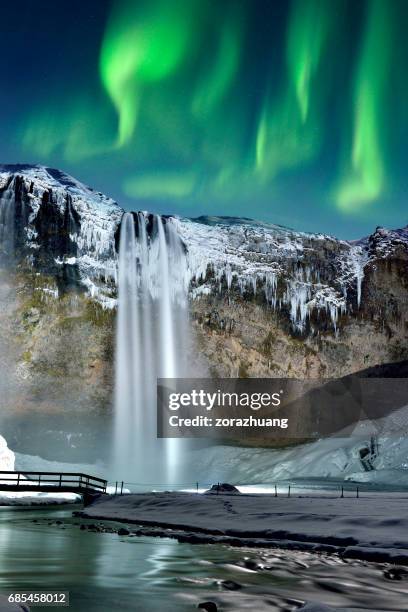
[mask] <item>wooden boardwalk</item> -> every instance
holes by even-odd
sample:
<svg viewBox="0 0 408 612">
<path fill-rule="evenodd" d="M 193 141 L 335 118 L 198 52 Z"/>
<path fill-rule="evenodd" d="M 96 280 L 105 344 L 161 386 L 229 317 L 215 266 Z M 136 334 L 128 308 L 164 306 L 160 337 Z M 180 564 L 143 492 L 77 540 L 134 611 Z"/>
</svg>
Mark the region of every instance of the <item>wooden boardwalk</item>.
<svg viewBox="0 0 408 612">
<path fill-rule="evenodd" d="M 35 493 L 39 492 L 54 493 L 74 493 L 82 495 L 85 506 L 98 496 L 106 492 L 107 484 L 106 480 L 87 474 L 80 473 L 58 472 L 4 471 L 0 471 L 0 491 L 9 492 L 30 492 Z"/>
</svg>

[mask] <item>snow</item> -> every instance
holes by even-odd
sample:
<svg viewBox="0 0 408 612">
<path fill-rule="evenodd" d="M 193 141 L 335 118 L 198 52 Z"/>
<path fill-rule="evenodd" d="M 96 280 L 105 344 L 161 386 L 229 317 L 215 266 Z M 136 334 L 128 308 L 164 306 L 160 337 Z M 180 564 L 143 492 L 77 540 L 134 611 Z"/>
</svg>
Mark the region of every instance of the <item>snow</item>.
<svg viewBox="0 0 408 612">
<path fill-rule="evenodd" d="M 368 472 L 360 457 L 360 449 L 370 448 L 372 438 L 369 432 L 365 437 L 361 434 L 348 437 L 336 437 L 318 440 L 313 442 L 280 449 L 250 448 L 241 448 L 230 446 L 217 446 L 191 451 L 190 464 L 191 472 L 195 474 L 197 480 L 206 482 L 210 480 L 246 484 L 274 484 L 283 481 L 289 482 L 303 479 L 334 480 L 338 483 L 347 481 L 408 488 L 408 439 L 404 430 L 397 434 L 382 434 L 374 438 L 378 450 L 371 461 L 372 467 Z"/>
<path fill-rule="evenodd" d="M 324 504 L 321 497 L 256 495 L 243 494 L 239 495 L 209 495 L 175 492 L 132 494 L 101 498 L 81 514 L 87 518 L 111 520 L 154 526 L 194 533 L 208 541 L 245 545 L 294 547 L 295 542 L 301 549 L 341 553 L 346 558 L 363 558 L 380 561 L 390 560 L 399 563 L 408 563 L 408 519 L 406 513 L 408 496 L 400 493 L 366 493 L 359 497 L 324 497 Z"/>
<path fill-rule="evenodd" d="M 80 496 L 74 493 L 44 493 L 36 492 L 38 493 L 22 492 L 0 492 L 0 506 L 46 506 L 71 503 L 79 503 L 82 501 Z"/>
<path fill-rule="evenodd" d="M 13 471 L 14 469 L 15 456 L 13 451 L 8 448 L 6 440 L 0 434 L 0 471 L 4 471 L 8 470 Z"/>
<path fill-rule="evenodd" d="M 334 611 L 341 612 L 351 612 L 352 608 L 343 608 L 345 607 L 337 608 L 333 608 L 333 607 L 318 603 L 308 603 L 299 608 L 299 612 L 336 612 Z"/>
</svg>

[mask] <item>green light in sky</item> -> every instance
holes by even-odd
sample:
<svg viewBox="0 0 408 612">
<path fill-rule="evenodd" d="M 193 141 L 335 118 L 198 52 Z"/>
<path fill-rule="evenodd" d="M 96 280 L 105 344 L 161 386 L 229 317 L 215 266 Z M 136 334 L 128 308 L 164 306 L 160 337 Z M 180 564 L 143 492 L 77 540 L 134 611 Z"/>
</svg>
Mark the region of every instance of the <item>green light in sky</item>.
<svg viewBox="0 0 408 612">
<path fill-rule="evenodd" d="M 50 156 L 61 155 L 64 160 L 75 163 L 113 150 L 111 131 L 108 129 L 109 123 L 106 111 L 97 101 L 84 93 L 81 97 L 70 99 L 50 99 L 47 105 L 43 105 L 41 109 L 34 108 L 32 112 L 24 123 L 18 136 L 24 150 L 33 152 L 42 160 L 49 160 Z"/>
<path fill-rule="evenodd" d="M 356 72 L 353 102 L 353 130 L 352 145 L 349 154 L 348 169 L 340 185 L 337 195 L 338 206 L 345 211 L 353 211 L 378 198 L 385 187 L 385 166 L 383 150 L 383 127 L 385 123 L 385 95 L 391 56 L 391 40 L 392 30 L 391 3 L 380 0 L 371 0 L 368 4 L 369 9 L 359 63 Z"/>
<path fill-rule="evenodd" d="M 320 142 L 319 125 L 313 120 L 309 120 L 305 125 L 293 96 L 287 95 L 279 102 L 267 100 L 260 117 L 256 139 L 256 171 L 261 179 L 268 181 L 281 171 L 301 164 L 314 157 L 319 148 Z"/>
<path fill-rule="evenodd" d="M 262 215 L 277 211 L 281 203 L 299 193 L 299 181 L 305 181 L 305 198 L 292 204 L 299 209 L 316 195 L 316 207 L 323 205 L 339 218 L 355 212 L 362 218 L 376 209 L 365 204 L 379 199 L 391 182 L 386 171 L 400 172 L 399 147 L 403 147 L 402 110 L 406 113 L 408 90 L 401 76 L 408 51 L 404 31 L 406 0 L 362 0 L 355 10 L 353 0 L 289 0 L 277 11 L 277 3 L 236 0 L 114 0 L 99 49 L 88 49 L 88 60 L 73 73 L 56 72 L 51 81 L 23 106 L 15 134 L 16 145 L 29 160 L 62 166 L 86 166 L 96 174 L 104 164 L 111 170 L 119 198 L 121 190 L 128 198 L 180 203 L 182 207 L 220 206 L 226 213 L 252 202 Z M 339 156 L 342 164 L 339 175 L 337 167 Z"/>
<path fill-rule="evenodd" d="M 123 188 L 126 195 L 133 198 L 158 198 L 169 197 L 182 198 L 190 195 L 193 191 L 195 185 L 196 179 L 193 173 L 189 172 L 183 173 L 179 172 L 159 171 L 152 173 L 144 173 L 143 175 L 131 177 L 124 182 Z"/>
<path fill-rule="evenodd" d="M 293 2 L 288 33 L 287 48 L 287 60 L 289 77 L 296 94 L 303 123 L 307 120 L 312 92 L 312 87 L 319 85 L 313 81 L 316 77 L 324 48 L 332 28 L 334 16 L 336 11 L 336 2 L 331 3 L 326 0 L 299 0 Z"/>
<path fill-rule="evenodd" d="M 129 142 L 135 130 L 141 98 L 145 87 L 152 85 L 172 75 L 184 59 L 191 33 L 191 19 L 193 2 L 187 3 L 182 0 L 175 0 L 170 3 L 165 0 L 153 0 L 140 4 L 129 0 L 118 3 L 112 15 L 107 28 L 100 55 L 100 71 L 102 82 L 117 111 L 119 120 L 118 131 L 118 146 Z"/>
<path fill-rule="evenodd" d="M 241 16 L 239 11 L 239 14 L 231 15 L 218 34 L 218 48 L 214 56 L 211 60 L 211 64 L 209 68 L 199 80 L 196 92 L 193 98 L 192 105 L 193 113 L 200 118 L 204 118 L 221 102 L 231 86 L 239 68 L 240 62 L 240 53 L 242 41 L 242 29 L 239 18 Z"/>
<path fill-rule="evenodd" d="M 324 89 L 319 79 L 319 73 L 328 41 L 334 25 L 336 2 L 328 2 L 324 0 L 294 0 L 289 17 L 286 44 L 286 75 L 280 96 L 276 100 L 274 96 L 266 98 L 259 120 L 255 148 L 256 170 L 264 180 L 268 180 L 284 169 L 295 167 L 312 159 L 319 151 L 324 127 L 320 112 Z"/>
</svg>

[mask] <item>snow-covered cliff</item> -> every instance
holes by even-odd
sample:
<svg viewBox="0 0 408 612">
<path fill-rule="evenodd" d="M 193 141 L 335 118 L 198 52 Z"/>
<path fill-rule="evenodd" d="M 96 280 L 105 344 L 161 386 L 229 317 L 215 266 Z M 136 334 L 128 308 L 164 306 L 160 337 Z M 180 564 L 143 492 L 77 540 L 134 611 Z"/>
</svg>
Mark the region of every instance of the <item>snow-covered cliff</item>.
<svg viewBox="0 0 408 612">
<path fill-rule="evenodd" d="M 262 301 L 289 321 L 293 332 L 300 334 L 318 333 L 320 329 L 337 331 L 339 318 L 357 315 L 365 298 L 365 276 L 367 269 L 373 269 L 379 260 L 388 260 L 400 252 L 406 260 L 408 251 L 408 228 L 392 231 L 378 228 L 373 235 L 360 241 L 348 242 L 325 235 L 298 232 L 282 227 L 246 219 L 219 217 L 203 217 L 196 219 L 174 218 L 169 221 L 174 223 L 186 246 L 187 262 L 181 281 L 189 286 L 192 299 L 219 293 L 232 297 L 239 294 L 246 299 Z M 41 166 L 0 165 L 0 240 L 3 251 L 13 251 L 18 259 L 56 278 L 60 287 L 70 283 L 78 284 L 107 307 L 114 307 L 117 258 L 116 243 L 123 210 L 115 201 L 86 186 L 61 171 Z"/>
<path fill-rule="evenodd" d="M 322 313 L 329 318 L 334 331 L 340 315 L 357 311 L 361 301 L 361 291 L 367 254 L 366 244 L 353 245 L 326 235 L 301 233 L 275 225 L 263 224 L 247 219 L 203 217 L 194 221 L 182 219 L 177 220 L 179 231 L 188 248 L 189 266 L 192 282 L 192 297 L 225 289 L 227 293 L 237 291 L 243 296 L 252 297 L 263 296 L 267 304 L 274 310 L 287 312 L 294 330 L 305 331 L 307 325 L 313 330 Z"/>
</svg>

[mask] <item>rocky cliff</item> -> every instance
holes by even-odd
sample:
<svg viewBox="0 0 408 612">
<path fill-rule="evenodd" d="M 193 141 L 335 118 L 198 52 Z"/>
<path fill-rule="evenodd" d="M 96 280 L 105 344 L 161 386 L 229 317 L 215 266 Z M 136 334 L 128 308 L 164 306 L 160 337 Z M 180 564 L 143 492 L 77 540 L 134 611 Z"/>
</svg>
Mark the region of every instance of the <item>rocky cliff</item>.
<svg viewBox="0 0 408 612">
<path fill-rule="evenodd" d="M 173 219 L 185 246 L 186 264 L 180 274 L 190 297 L 192 325 L 198 347 L 212 374 L 220 376 L 263 376 L 323 377 L 342 376 L 371 366 L 408 359 L 407 327 L 408 291 L 408 228 L 392 231 L 378 227 L 372 235 L 354 243 L 319 234 L 307 234 L 246 219 L 207 217 L 194 219 Z M 110 414 L 112 404 L 114 327 L 115 320 L 118 235 L 123 211 L 117 203 L 58 170 L 37 166 L 0 166 L 0 253 L 1 265 L 0 352 L 6 378 L 2 388 L 3 430 L 11 446 L 18 449 L 18 434 L 7 430 L 9 414 L 27 424 L 27 414 L 40 413 L 53 431 L 53 415 L 64 414 L 68 425 L 61 430 L 61 447 L 78 444 L 87 436 L 104 435 L 104 431 L 84 427 L 84 419 L 96 414 Z M 73 432 L 68 440 L 64 431 Z"/>
</svg>

